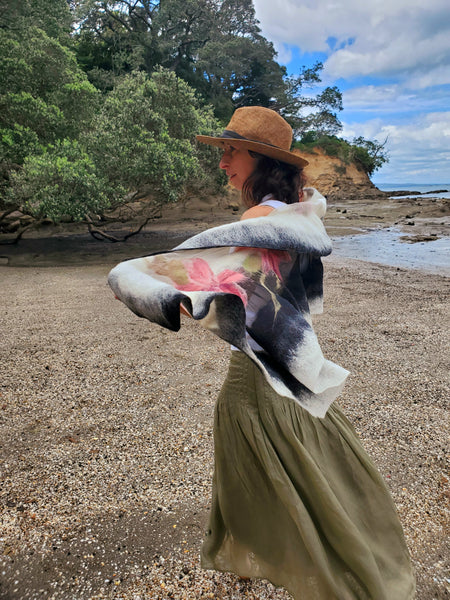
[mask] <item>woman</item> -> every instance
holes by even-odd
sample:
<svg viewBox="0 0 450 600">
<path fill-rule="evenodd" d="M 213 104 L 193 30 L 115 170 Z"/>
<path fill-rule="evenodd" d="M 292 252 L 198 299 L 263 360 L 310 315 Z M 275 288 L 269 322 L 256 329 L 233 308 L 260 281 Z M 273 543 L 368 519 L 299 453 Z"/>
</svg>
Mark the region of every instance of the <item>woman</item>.
<svg viewBox="0 0 450 600">
<path fill-rule="evenodd" d="M 320 312 L 322 292 L 322 257 L 332 250 L 320 217 L 324 215 L 324 199 L 318 193 L 305 188 L 303 200 L 303 159 L 291 151 L 292 129 L 275 111 L 260 107 L 238 108 L 221 137 L 198 136 L 198 141 L 224 148 L 220 164 L 234 187 L 241 191 L 247 209 L 239 222 L 217 227 L 194 236 L 170 252 L 124 262 L 110 272 L 109 282 L 115 293 L 135 313 L 174 331 L 180 328 L 180 307 L 233 346 L 229 371 L 216 405 L 214 426 L 215 464 L 211 513 L 201 555 L 203 568 L 231 571 L 242 577 L 264 577 L 288 590 L 296 600 L 411 600 L 414 596 L 414 580 L 401 526 L 386 486 L 361 445 L 354 430 L 334 402 L 349 372 L 324 358 L 312 327 L 310 313 Z"/>
<path fill-rule="evenodd" d="M 275 393 L 255 364 L 244 354 L 234 348 L 227 377 L 217 402 L 214 428 L 215 450 L 215 468 L 211 514 L 201 556 L 203 568 L 235 572 L 244 577 L 262 577 L 284 587 L 297 599 L 407 600 L 414 597 L 414 581 L 401 527 L 388 491 L 382 479 L 359 442 L 354 430 L 336 405 L 332 405 L 323 419 L 315 417 L 293 401 Z M 247 209 L 241 219 L 264 217 L 287 204 L 298 201 L 304 181 L 302 169 L 306 162 L 290 150 L 292 135 L 289 125 L 273 111 L 258 107 L 237 109 L 222 137 L 197 136 L 200 142 L 224 147 L 220 166 L 226 173 L 232 186 L 241 191 Z M 252 309 L 250 295 L 246 310 L 251 321 Z M 258 344 L 248 336 L 251 348 L 258 349 Z"/>
</svg>

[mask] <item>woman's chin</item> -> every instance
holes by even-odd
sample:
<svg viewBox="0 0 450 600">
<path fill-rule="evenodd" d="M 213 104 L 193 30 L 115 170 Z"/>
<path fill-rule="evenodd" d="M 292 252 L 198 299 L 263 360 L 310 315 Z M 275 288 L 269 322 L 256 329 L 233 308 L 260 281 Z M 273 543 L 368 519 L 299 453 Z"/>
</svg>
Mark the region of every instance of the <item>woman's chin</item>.
<svg viewBox="0 0 450 600">
<path fill-rule="evenodd" d="M 235 177 L 231 177 L 229 180 L 229 184 L 235 189 L 238 191 L 240 191 L 242 190 L 242 186 L 238 181 L 237 182 Z"/>
</svg>

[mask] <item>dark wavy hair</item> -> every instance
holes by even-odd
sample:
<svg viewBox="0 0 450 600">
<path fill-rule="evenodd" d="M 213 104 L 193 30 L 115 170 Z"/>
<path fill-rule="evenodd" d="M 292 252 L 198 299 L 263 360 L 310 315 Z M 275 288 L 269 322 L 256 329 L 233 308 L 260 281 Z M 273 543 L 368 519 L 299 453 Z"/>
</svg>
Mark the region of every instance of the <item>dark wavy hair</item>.
<svg viewBox="0 0 450 600">
<path fill-rule="evenodd" d="M 242 200 L 245 206 L 250 207 L 258 205 L 267 194 L 271 194 L 278 200 L 290 204 L 301 201 L 302 194 L 302 190 L 306 183 L 306 179 L 304 174 L 303 169 L 251 151 L 248 152 L 257 160 L 256 168 L 253 173 L 248 177 L 243 186 L 242 191 Z"/>
</svg>

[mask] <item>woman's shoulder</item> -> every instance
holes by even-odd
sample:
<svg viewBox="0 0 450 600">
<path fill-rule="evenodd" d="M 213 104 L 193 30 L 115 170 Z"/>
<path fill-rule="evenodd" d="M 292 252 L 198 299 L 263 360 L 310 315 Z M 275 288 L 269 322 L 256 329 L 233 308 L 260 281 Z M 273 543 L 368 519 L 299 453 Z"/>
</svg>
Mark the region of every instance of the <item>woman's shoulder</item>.
<svg viewBox="0 0 450 600">
<path fill-rule="evenodd" d="M 270 206 L 264 206 L 258 205 L 248 209 L 242 214 L 241 219 L 242 220 L 264 216 L 266 216 L 275 209 Z"/>
<path fill-rule="evenodd" d="M 257 205 L 250 208 L 243 213 L 241 220 L 251 218 L 255 218 L 261 216 L 266 216 L 275 209 L 277 209 L 286 206 L 286 204 L 272 197 L 266 197 Z"/>
</svg>

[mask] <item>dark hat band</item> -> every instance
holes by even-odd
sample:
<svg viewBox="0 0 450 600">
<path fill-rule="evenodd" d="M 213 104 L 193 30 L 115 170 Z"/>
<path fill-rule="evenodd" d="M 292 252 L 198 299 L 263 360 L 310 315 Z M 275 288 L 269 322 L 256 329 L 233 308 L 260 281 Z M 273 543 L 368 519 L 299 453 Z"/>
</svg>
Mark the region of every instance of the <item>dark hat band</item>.
<svg viewBox="0 0 450 600">
<path fill-rule="evenodd" d="M 261 142 L 263 141 L 247 138 L 231 130 L 227 130 L 225 129 L 221 135 L 221 138 L 241 140 L 261 144 L 282 150 L 283 149 L 278 146 L 276 146 L 267 142 Z"/>
</svg>

